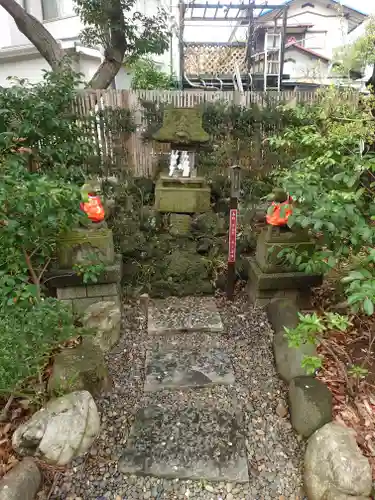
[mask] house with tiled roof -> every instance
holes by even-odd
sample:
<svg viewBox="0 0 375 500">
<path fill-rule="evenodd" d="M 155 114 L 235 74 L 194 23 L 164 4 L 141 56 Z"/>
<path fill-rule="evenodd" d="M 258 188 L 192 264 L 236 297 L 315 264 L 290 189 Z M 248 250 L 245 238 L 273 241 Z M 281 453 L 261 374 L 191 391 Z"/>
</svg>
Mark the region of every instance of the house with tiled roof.
<svg viewBox="0 0 375 500">
<path fill-rule="evenodd" d="M 208 89 L 229 89 L 279 90 L 287 88 L 310 87 L 337 82 L 337 75 L 333 69 L 333 60 L 336 49 L 348 42 L 348 37 L 368 18 L 366 14 L 335 0 L 205 0 L 185 0 L 183 12 L 186 20 L 185 33 L 195 37 L 197 41 L 184 43 L 182 60 L 184 64 L 181 72 L 185 86 L 198 86 Z M 218 27 L 215 34 L 210 26 L 214 21 Z M 192 28 L 193 22 L 198 23 Z"/>
<path fill-rule="evenodd" d="M 336 49 L 346 43 L 350 34 L 367 19 L 368 15 L 334 0 L 290 0 L 281 4 L 287 7 L 287 19 L 284 33 L 282 33 L 282 20 L 281 11 L 275 10 L 265 11 L 260 14 L 254 33 L 254 48 L 253 52 L 254 64 L 259 66 L 259 71 L 255 67 L 254 74 L 260 73 L 260 69 L 264 69 L 264 60 L 272 61 L 280 55 L 283 59 L 282 68 L 282 87 L 311 86 L 330 83 L 337 79 L 337 75 L 333 70 L 333 57 Z M 284 47 L 281 46 L 282 42 L 269 35 L 271 33 L 280 33 L 280 38 L 284 36 Z M 272 73 L 272 63 L 268 62 L 270 67 L 268 73 Z"/>
</svg>

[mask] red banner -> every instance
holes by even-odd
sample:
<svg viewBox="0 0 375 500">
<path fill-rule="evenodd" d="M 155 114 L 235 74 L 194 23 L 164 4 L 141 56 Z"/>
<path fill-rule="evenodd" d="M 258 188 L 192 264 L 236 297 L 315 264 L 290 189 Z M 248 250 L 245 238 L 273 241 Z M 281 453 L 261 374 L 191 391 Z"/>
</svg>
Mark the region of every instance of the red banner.
<svg viewBox="0 0 375 500">
<path fill-rule="evenodd" d="M 230 211 L 230 215 L 229 238 L 229 243 L 228 262 L 233 264 L 236 260 L 236 250 L 237 228 L 237 209 L 231 209 Z"/>
</svg>

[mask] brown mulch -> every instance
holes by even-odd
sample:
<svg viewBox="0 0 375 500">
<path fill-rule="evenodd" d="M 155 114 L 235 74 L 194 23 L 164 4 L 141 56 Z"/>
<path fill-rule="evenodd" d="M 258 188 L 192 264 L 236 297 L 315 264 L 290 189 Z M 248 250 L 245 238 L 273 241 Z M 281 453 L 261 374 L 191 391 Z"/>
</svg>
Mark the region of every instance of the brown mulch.
<svg viewBox="0 0 375 500">
<path fill-rule="evenodd" d="M 318 351 L 324 358 L 323 368 L 316 376 L 329 387 L 333 397 L 333 417 L 339 423 L 355 430 L 357 442 L 362 452 L 370 460 L 374 481 L 375 479 L 375 316 L 369 317 L 364 315 L 350 317 L 352 324 L 348 332 L 332 331 L 327 333 L 325 344 L 319 346 Z M 317 291 L 315 297 L 316 301 L 315 306 L 321 310 L 328 310 L 332 304 L 332 288 L 327 284 Z M 367 375 L 361 379 L 357 379 L 347 374 L 347 369 L 353 365 L 360 366 L 368 371 Z"/>
</svg>

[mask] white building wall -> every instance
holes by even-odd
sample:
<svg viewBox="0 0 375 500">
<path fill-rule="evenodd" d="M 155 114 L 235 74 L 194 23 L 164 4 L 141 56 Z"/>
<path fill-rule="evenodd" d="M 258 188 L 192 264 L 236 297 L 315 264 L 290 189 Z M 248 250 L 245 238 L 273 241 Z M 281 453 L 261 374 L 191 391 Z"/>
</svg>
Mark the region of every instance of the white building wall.
<svg viewBox="0 0 375 500">
<path fill-rule="evenodd" d="M 309 2 L 306 0 L 299 0 L 292 4 L 288 12 L 288 25 L 299 24 L 314 25 L 307 30 L 305 47 L 318 51 L 322 55 L 331 58 L 333 54 L 334 49 L 346 42 L 348 31 L 348 20 L 339 14 L 339 12 L 333 8 L 327 8 L 327 3 L 315 0 L 311 1 L 316 7 L 312 8 L 308 6 L 303 8 L 302 5 Z"/>
<path fill-rule="evenodd" d="M 325 83 L 329 74 L 329 63 L 303 53 L 295 49 L 288 49 L 285 55 L 284 69 L 284 73 L 290 75 L 290 79 L 293 81 L 298 81 L 320 83 Z"/>
<path fill-rule="evenodd" d="M 15 77 L 22 79 L 27 79 L 32 83 L 37 83 L 42 80 L 43 70 L 49 70 L 50 68 L 48 64 L 43 57 L 36 55 L 35 56 L 16 60 L 2 61 L 0 64 L 0 86 L 7 87 L 11 86 L 12 82 L 8 80 L 8 77 Z"/>
<path fill-rule="evenodd" d="M 70 41 L 69 45 L 79 40 L 79 36 L 83 26 L 78 16 L 74 15 L 73 6 L 73 0 L 58 0 L 64 3 L 64 12 L 67 17 L 47 21 L 43 21 L 42 0 L 27 0 L 28 11 L 38 19 L 43 22 L 45 27 L 49 30 L 55 39 L 62 41 Z M 38 56 L 31 58 L 26 56 L 16 61 L 8 61 L 0 62 L 0 85 L 5 85 L 7 76 L 12 75 L 29 78 L 30 81 L 39 81 L 42 77 L 42 69 L 49 69 L 48 64 Z M 30 47 L 31 43 L 18 29 L 13 18 L 0 6 L 0 57 L 2 49 L 8 49 L 12 47 Z M 155 14 L 159 5 L 164 7 L 169 11 L 170 0 L 138 0 L 135 9 L 147 15 Z M 97 68 L 100 61 L 84 58 L 81 69 L 87 80 L 91 78 Z M 171 58 L 169 50 L 165 54 L 153 57 L 156 62 L 160 63 L 164 72 L 171 72 Z M 116 81 L 117 88 L 129 88 L 130 78 L 126 71 L 120 70 L 120 74 Z M 178 67 L 178 47 L 177 38 L 175 35 L 172 46 L 173 54 L 172 69 L 177 73 Z M 177 7 L 172 14 L 178 17 Z M 17 0 L 22 6 L 23 0 Z M 175 0 L 172 5 L 176 5 Z"/>
</svg>

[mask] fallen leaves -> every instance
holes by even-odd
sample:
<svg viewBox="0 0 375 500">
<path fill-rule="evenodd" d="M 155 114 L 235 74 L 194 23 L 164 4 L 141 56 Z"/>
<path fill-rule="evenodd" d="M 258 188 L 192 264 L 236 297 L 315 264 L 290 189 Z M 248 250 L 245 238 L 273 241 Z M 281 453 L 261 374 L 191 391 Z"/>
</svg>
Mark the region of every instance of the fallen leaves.
<svg viewBox="0 0 375 500">
<path fill-rule="evenodd" d="M 357 443 L 365 456 L 369 459 L 372 469 L 374 480 L 375 478 L 375 401 L 374 386 L 368 382 L 375 376 L 373 358 L 367 349 L 363 349 L 359 359 L 357 350 L 356 359 L 353 359 L 353 349 L 359 342 L 363 342 L 365 346 L 372 346 L 371 341 L 375 332 L 375 319 L 370 317 L 355 317 L 351 330 L 344 335 L 338 332 L 333 332 L 326 337 L 326 342 L 328 349 L 323 345 L 319 347 L 319 352 L 324 358 L 323 368 L 316 376 L 329 387 L 333 397 L 333 416 L 335 421 L 355 431 Z M 343 377 L 342 366 L 350 367 L 350 360 L 353 364 L 362 365 L 370 371 L 365 379 L 357 380 L 352 377 Z M 331 355 L 330 350 L 334 350 L 339 362 Z"/>
</svg>

